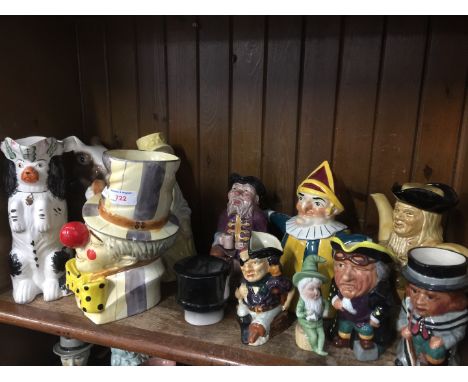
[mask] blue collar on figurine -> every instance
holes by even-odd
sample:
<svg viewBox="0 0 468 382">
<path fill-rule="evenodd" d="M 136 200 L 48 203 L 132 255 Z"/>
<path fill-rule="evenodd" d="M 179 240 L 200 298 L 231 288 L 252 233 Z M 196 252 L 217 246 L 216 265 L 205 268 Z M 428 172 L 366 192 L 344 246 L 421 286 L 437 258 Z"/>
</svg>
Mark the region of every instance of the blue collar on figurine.
<svg viewBox="0 0 468 382">
<path fill-rule="evenodd" d="M 344 224 L 334 220 L 330 220 L 330 221 L 324 224 L 312 225 L 308 226 L 304 226 L 296 224 L 296 215 L 286 222 L 286 232 L 296 238 L 300 240 L 314 240 L 328 238 L 341 231 L 348 227 Z"/>
</svg>

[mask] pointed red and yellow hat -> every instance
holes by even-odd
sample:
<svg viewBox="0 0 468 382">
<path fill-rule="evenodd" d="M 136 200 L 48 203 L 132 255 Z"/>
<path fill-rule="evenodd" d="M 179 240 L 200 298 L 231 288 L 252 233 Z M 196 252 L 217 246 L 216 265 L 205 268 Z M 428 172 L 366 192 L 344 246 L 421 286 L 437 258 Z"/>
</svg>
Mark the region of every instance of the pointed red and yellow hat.
<svg viewBox="0 0 468 382">
<path fill-rule="evenodd" d="M 344 210 L 342 203 L 338 199 L 334 191 L 334 182 L 332 172 L 328 161 L 323 161 L 316 169 L 311 172 L 305 180 L 301 183 L 297 189 L 297 194 L 301 193 L 306 194 L 315 195 L 327 198 L 340 212 Z"/>
</svg>

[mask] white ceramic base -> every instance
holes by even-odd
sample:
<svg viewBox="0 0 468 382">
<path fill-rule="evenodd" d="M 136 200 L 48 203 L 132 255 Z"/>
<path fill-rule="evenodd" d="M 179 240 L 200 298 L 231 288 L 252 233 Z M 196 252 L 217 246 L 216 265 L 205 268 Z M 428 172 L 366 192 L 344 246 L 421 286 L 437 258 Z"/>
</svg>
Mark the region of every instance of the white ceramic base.
<svg viewBox="0 0 468 382">
<path fill-rule="evenodd" d="M 223 319 L 224 315 L 224 309 L 211 312 L 203 313 L 194 312 L 186 310 L 184 311 L 185 313 L 184 317 L 187 322 L 192 325 L 199 326 L 211 325 L 219 322 Z"/>
<path fill-rule="evenodd" d="M 138 268 L 144 273 L 144 279 L 140 285 L 145 287 L 145 300 L 143 304 L 141 302 L 137 304 L 138 308 L 131 308 L 140 297 L 126 289 L 126 282 L 127 274 L 135 270 L 135 268 L 112 275 L 107 277 L 109 284 L 107 299 L 104 310 L 100 313 L 84 313 L 91 321 L 97 324 L 103 324 L 115 321 L 140 313 L 149 309 L 156 305 L 161 300 L 160 281 L 161 277 L 165 270 L 161 257 L 153 262 L 145 266 Z M 79 307 L 78 299 L 77 304 Z"/>
</svg>

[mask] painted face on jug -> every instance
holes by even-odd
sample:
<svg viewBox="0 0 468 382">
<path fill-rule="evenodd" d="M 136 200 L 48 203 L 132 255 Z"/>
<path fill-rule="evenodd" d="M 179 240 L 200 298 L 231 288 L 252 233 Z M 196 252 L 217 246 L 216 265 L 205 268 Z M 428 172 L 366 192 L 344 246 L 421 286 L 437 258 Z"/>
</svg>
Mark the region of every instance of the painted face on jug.
<svg viewBox="0 0 468 382">
<path fill-rule="evenodd" d="M 267 258 L 255 258 L 249 260 L 242 265 L 241 268 L 244 278 L 249 282 L 255 282 L 260 280 L 269 273 L 269 263 Z"/>
<path fill-rule="evenodd" d="M 303 193 L 299 193 L 297 202 L 296 207 L 298 214 L 296 220 L 297 224 L 308 224 L 315 223 L 329 219 L 333 215 L 332 210 L 333 210 L 331 202 L 326 198 L 314 195 L 307 194 Z"/>
<path fill-rule="evenodd" d="M 342 295 L 346 298 L 352 299 L 363 295 L 371 291 L 377 284 L 378 280 L 375 262 L 370 262 L 366 265 L 358 265 L 348 260 L 338 260 L 334 258 L 334 276 L 336 284 Z M 366 256 L 358 255 L 362 257 Z"/>
<path fill-rule="evenodd" d="M 449 292 L 431 291 L 418 287 L 413 284 L 409 284 L 407 288 L 406 292 L 416 313 L 424 317 L 441 315 L 451 311 L 459 311 L 465 309 L 467 306 L 467 300 L 463 293 L 464 292 Z"/>
<path fill-rule="evenodd" d="M 424 216 L 422 210 L 407 204 L 397 201 L 394 208 L 393 215 L 393 228 L 396 234 L 401 237 L 410 237 L 418 235 L 421 231 L 423 226 L 424 220 Z"/>
<path fill-rule="evenodd" d="M 251 210 L 254 204 L 258 203 L 258 197 L 255 189 L 252 185 L 248 184 L 234 183 L 231 188 L 228 194 L 228 214 L 236 213 L 242 216 L 244 216 L 247 212 Z"/>
<path fill-rule="evenodd" d="M 305 299 L 310 300 L 316 300 L 320 298 L 321 296 L 320 284 L 315 282 L 309 282 L 302 288 L 301 292 L 301 296 Z"/>
<path fill-rule="evenodd" d="M 90 239 L 86 245 L 81 247 L 76 248 L 76 266 L 79 271 L 84 272 L 96 272 L 108 268 L 113 265 L 114 261 L 113 257 L 109 250 L 106 247 L 99 235 L 90 230 Z"/>
<path fill-rule="evenodd" d="M 34 186 L 46 186 L 46 183 L 49 166 L 47 160 L 38 160 L 35 162 L 31 162 L 21 159 L 15 160 L 15 165 L 17 177 L 16 177 L 20 182 L 19 186 L 33 187 Z"/>
</svg>

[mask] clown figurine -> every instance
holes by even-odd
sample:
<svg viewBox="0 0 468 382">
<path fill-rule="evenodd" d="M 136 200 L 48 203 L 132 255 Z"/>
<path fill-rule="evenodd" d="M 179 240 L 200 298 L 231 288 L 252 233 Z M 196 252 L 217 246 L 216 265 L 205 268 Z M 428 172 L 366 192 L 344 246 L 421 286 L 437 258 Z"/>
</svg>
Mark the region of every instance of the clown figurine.
<svg viewBox="0 0 468 382">
<path fill-rule="evenodd" d="M 280 260 L 285 275 L 291 278 L 297 272 L 301 271 L 303 262 L 306 257 L 312 255 L 318 255 L 327 261 L 319 264 L 319 272 L 331 280 L 333 276 L 332 250 L 330 244 L 330 240 L 333 236 L 341 234 L 347 227 L 343 224 L 334 220 L 335 216 L 341 213 L 345 209 L 334 193 L 334 182 L 329 163 L 325 161 L 320 165 L 299 185 L 297 191 L 298 201 L 296 205 L 298 214 L 292 217 L 276 212 L 269 212 L 269 219 L 285 234 L 282 242 L 284 249 L 284 253 Z M 328 296 L 330 284 L 329 280 L 322 287 L 323 296 Z"/>
<path fill-rule="evenodd" d="M 255 346 L 261 345 L 268 341 L 270 334 L 270 329 L 276 317 L 288 309 L 294 294 L 294 289 L 290 280 L 282 275 L 279 260 L 282 253 L 279 240 L 270 234 L 259 232 L 252 232 L 249 248 L 240 253 L 240 262 L 242 273 L 244 278 L 240 286 L 235 290 L 235 295 L 238 300 L 237 313 L 241 328 L 241 339 L 243 343 Z"/>
<path fill-rule="evenodd" d="M 298 326 L 296 326 L 296 344 L 301 348 L 305 350 L 311 350 L 320 355 L 326 356 L 328 353 L 323 350 L 325 339 L 322 316 L 324 315 L 324 311 L 328 311 L 329 305 L 328 301 L 323 299 L 321 292 L 321 284 L 329 280 L 317 271 L 317 264 L 326 261 L 318 256 L 313 255 L 307 257 L 304 261 L 302 271 L 297 273 L 293 276 L 293 284 L 297 287 L 300 297 L 296 309 L 296 315 L 298 319 Z"/>
<path fill-rule="evenodd" d="M 468 317 L 468 299 L 465 292 L 468 285 L 467 260 L 463 255 L 446 249 L 431 247 L 422 247 L 409 250 L 407 264 L 402 270 L 402 274 L 408 282 L 406 298 L 402 302 L 397 328 L 402 336 L 397 352 L 396 365 L 457 365 L 456 353 L 457 343 L 464 339 Z"/>
<path fill-rule="evenodd" d="M 338 332 L 333 344 L 337 347 L 352 347 L 357 359 L 361 361 L 376 360 L 389 344 L 394 336 L 391 328 L 390 317 L 393 304 L 392 286 L 389 277 L 392 254 L 384 247 L 372 242 L 367 236 L 352 234 L 341 239 L 336 237 L 332 239 L 334 267 L 334 278 L 331 293 L 331 302 L 337 313 Z"/>
<path fill-rule="evenodd" d="M 64 225 L 60 232 L 60 240 L 65 246 L 76 249 L 76 257 L 66 263 L 66 287 L 75 294 L 77 304 L 87 317 L 95 323 L 102 324 L 135 315 L 151 308 L 161 300 L 160 282 L 165 269 L 161 256 L 174 244 L 179 228 L 179 221 L 170 209 L 175 181 L 175 175 L 181 159 L 173 155 L 161 152 L 149 152 L 134 150 L 110 150 L 103 154 L 103 160 L 109 173 L 106 188 L 87 201 L 82 210 L 85 224 L 78 222 L 70 222 Z"/>
</svg>

